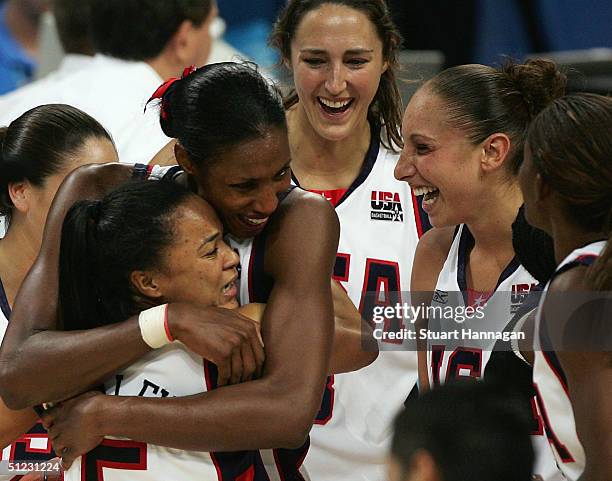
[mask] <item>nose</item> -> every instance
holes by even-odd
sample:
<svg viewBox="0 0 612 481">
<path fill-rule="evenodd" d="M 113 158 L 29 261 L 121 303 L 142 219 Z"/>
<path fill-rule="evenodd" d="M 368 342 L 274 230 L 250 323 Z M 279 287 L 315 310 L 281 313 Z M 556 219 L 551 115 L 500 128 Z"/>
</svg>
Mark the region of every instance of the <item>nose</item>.
<svg viewBox="0 0 612 481">
<path fill-rule="evenodd" d="M 394 177 L 398 180 L 408 182 L 408 179 L 416 174 L 416 168 L 415 168 L 412 156 L 409 155 L 403 150 L 399 158 L 394 170 Z"/>
<path fill-rule="evenodd" d="M 344 66 L 340 63 L 334 63 L 331 67 L 328 73 L 325 85 L 326 90 L 332 95 L 336 96 L 341 94 L 345 90 L 347 85 L 346 78 L 346 74 Z"/>
<path fill-rule="evenodd" d="M 279 201 L 278 196 L 281 193 L 273 186 L 268 186 L 263 188 L 254 202 L 253 209 L 256 213 L 266 217 L 270 216 L 273 212 L 277 209 Z"/>
<path fill-rule="evenodd" d="M 223 260 L 224 258 L 223 269 L 225 270 L 229 269 L 233 269 L 237 267 L 239 263 L 239 256 L 236 251 L 233 250 L 228 244 L 221 240 L 221 244 L 220 248 L 222 249 L 224 255 Z"/>
</svg>

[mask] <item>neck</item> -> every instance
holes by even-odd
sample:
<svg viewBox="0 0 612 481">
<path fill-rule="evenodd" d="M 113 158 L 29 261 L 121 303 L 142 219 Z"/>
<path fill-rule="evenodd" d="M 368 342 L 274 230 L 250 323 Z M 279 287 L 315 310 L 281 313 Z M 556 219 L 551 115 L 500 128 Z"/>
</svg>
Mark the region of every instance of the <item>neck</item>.
<svg viewBox="0 0 612 481">
<path fill-rule="evenodd" d="M 348 188 L 358 176 L 361 169 L 370 144 L 371 133 L 369 124 L 366 119 L 346 138 L 338 141 L 334 141 L 323 138 L 313 129 L 303 109 L 298 102 L 287 114 L 289 129 L 289 136 L 292 158 L 292 169 L 303 188 L 326 190 Z"/>
<path fill-rule="evenodd" d="M 558 265 L 573 251 L 578 248 L 585 246 L 589 244 L 608 237 L 602 232 L 588 232 L 566 219 L 566 213 L 558 211 L 551 220 L 551 231 L 550 233 L 554 240 L 555 259 Z"/>
<path fill-rule="evenodd" d="M 18 289 L 37 256 L 40 246 L 33 239 L 36 237 L 23 225 L 19 225 L 21 223 L 18 217 L 12 221 L 5 236 L 0 242 L 0 275 L 10 306 L 14 303 L 15 298 Z"/>
<path fill-rule="evenodd" d="M 511 186 L 496 190 L 489 196 L 483 196 L 483 198 L 473 210 L 473 215 L 466 223 L 475 240 L 474 248 L 478 248 L 482 252 L 486 252 L 495 258 L 502 259 L 501 264 L 506 264 L 503 260 L 514 257 L 514 250 L 512 246 L 512 225 L 523 202 L 522 194 L 518 185 L 512 184 Z"/>
<path fill-rule="evenodd" d="M 176 77 L 180 75 L 181 68 L 172 62 L 168 61 L 167 57 L 162 53 L 153 59 L 145 61 L 159 76 L 164 81 L 172 77 Z"/>
<path fill-rule="evenodd" d="M 30 56 L 37 57 L 38 51 L 38 19 L 32 18 L 25 14 L 15 1 L 7 2 L 5 18 L 6 24 L 11 34 L 15 39 Z"/>
</svg>

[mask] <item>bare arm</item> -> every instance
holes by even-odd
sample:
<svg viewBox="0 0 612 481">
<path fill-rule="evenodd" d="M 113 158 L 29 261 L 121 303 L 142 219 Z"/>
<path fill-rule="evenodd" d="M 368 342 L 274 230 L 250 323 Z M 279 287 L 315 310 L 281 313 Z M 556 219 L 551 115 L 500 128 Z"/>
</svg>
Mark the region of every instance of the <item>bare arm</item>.
<svg viewBox="0 0 612 481">
<path fill-rule="evenodd" d="M 302 444 L 319 409 L 330 360 L 334 321 L 330 282 L 339 233 L 337 217 L 326 201 L 318 196 L 297 192 L 286 199 L 275 216 L 278 223 L 267 238 L 265 270 L 274 278 L 274 287 L 265 310 L 262 326 L 267 355 L 264 375 L 258 380 L 213 390 L 196 396 L 162 399 L 104 396 L 90 396 L 60 419 L 53 415 L 47 417 L 46 422 L 53 425 L 51 431 L 56 449 L 70 448 L 70 459 L 93 448 L 102 436 L 117 436 L 180 449 L 211 451 L 218 450 L 224 451 L 279 447 L 296 447 Z M 91 434 L 89 441 L 83 442 L 86 430 Z M 164 429 L 172 424 L 173 430 Z M 157 423 L 149 423 L 153 417 Z"/>
<path fill-rule="evenodd" d="M 9 408 L 20 409 L 50 401 L 59 401 L 78 394 L 99 384 L 110 374 L 135 361 L 151 349 L 142 341 L 137 317 L 133 317 L 124 322 L 86 331 L 61 332 L 57 330 L 59 249 L 63 220 L 67 211 L 76 200 L 100 198 L 115 187 L 129 180 L 132 174 L 132 166 L 121 164 L 106 164 L 81 167 L 68 176 L 58 191 L 49 213 L 40 253 L 19 291 L 0 353 L 0 394 Z M 263 354 L 252 322 L 224 309 L 202 308 L 180 304 L 169 305 L 169 326 L 174 337 L 185 342 L 195 352 L 219 365 L 221 378 L 226 379 L 231 375 L 229 365 L 233 349 L 236 345 L 249 344 L 261 366 Z"/>
<path fill-rule="evenodd" d="M 447 257 L 453 237 L 454 227 L 434 228 L 425 233 L 419 241 L 414 258 L 411 277 L 411 302 L 413 306 L 423 305 L 429 306 L 432 300 L 439 274 Z M 421 340 L 417 335 L 419 390 L 423 392 L 430 390 L 427 360 L 427 340 Z M 428 327 L 427 319 L 421 316 L 414 323 L 417 334 Z"/>
<path fill-rule="evenodd" d="M 38 417 L 33 409 L 29 408 L 18 411 L 9 410 L 4 403 L 0 400 L 0 450 L 12 443 L 18 438 L 28 431 L 37 421 Z"/>
<path fill-rule="evenodd" d="M 368 323 L 364 320 L 344 290 L 337 282 L 332 280 L 332 291 L 334 306 L 335 328 L 330 373 L 334 374 L 354 371 L 370 364 L 378 357 L 378 345 L 372 338 L 372 330 Z"/>
</svg>

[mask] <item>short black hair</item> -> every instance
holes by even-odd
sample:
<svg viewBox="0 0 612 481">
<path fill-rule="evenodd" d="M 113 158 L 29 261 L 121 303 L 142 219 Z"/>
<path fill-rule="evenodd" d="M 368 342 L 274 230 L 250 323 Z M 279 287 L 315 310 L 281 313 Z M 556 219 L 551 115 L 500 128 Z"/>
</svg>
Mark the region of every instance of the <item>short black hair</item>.
<svg viewBox="0 0 612 481">
<path fill-rule="evenodd" d="M 395 422 L 395 431 L 392 443 L 392 454 L 406 472 L 409 468 L 412 457 L 418 450 L 425 450 L 433 457 L 444 481 L 530 481 L 534 457 L 530 435 L 529 417 L 520 400 L 510 391 L 497 384 L 464 381 L 449 384 L 435 389 L 416 399 L 409 400 L 404 411 L 399 414 Z"/>
<path fill-rule="evenodd" d="M 188 20 L 197 25 L 201 25 L 209 15 L 212 6 L 210 0 L 92 0 L 91 20 L 93 40 L 96 51 L 121 59 L 143 61 L 158 57 L 184 20 Z"/>
<path fill-rule="evenodd" d="M 54 15 L 56 22 L 58 34 L 63 48 L 66 53 L 90 55 L 94 55 L 95 51 L 93 44 L 91 29 L 91 0 L 53 0 L 52 6 Z"/>
</svg>

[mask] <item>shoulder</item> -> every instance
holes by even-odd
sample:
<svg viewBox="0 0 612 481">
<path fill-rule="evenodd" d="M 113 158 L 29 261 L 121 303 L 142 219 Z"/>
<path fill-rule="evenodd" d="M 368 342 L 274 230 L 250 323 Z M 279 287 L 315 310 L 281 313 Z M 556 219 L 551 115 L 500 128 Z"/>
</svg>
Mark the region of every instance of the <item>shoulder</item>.
<svg viewBox="0 0 612 481">
<path fill-rule="evenodd" d="M 279 268 L 281 273 L 287 271 L 289 266 L 296 266 L 304 270 L 315 268 L 320 263 L 335 258 L 338 243 L 340 228 L 338 218 L 331 204 L 321 196 L 309 193 L 297 188 L 288 194 L 282 202 L 270 222 L 266 239 L 266 271 L 276 277 L 273 273 Z M 292 262 L 286 263 L 291 258 Z"/>
<path fill-rule="evenodd" d="M 290 224 L 294 227 L 299 227 L 295 225 L 298 222 L 306 227 L 306 223 L 313 222 L 308 226 L 311 230 L 314 227 L 326 227 L 331 228 L 335 226 L 339 229 L 339 223 L 338 218 L 333 207 L 326 199 L 319 195 L 308 192 L 300 188 L 293 188 L 283 200 L 280 205 L 272 220 L 271 227 L 278 226 L 278 227 Z"/>
<path fill-rule="evenodd" d="M 435 289 L 435 285 L 437 282 L 438 276 L 447 258 L 454 236 L 455 227 L 432 228 L 424 234 L 419 241 L 416 249 L 412 272 L 411 288 L 414 290 L 421 290 L 426 291 Z"/>
<path fill-rule="evenodd" d="M 568 269 L 556 276 L 550 284 L 548 288 L 548 293 L 557 292 L 565 292 L 578 290 L 583 291 L 587 289 L 585 282 L 588 266 L 582 265 L 576 265 L 574 268 Z"/>
<path fill-rule="evenodd" d="M 446 227 L 442 228 L 433 228 L 424 233 L 418 243 L 416 253 L 418 255 L 424 260 L 435 262 L 445 261 L 447 257 L 454 238 L 455 227 Z"/>
</svg>

